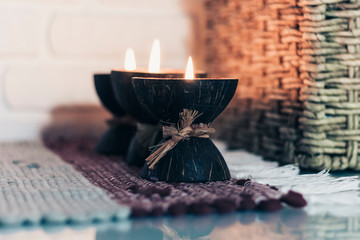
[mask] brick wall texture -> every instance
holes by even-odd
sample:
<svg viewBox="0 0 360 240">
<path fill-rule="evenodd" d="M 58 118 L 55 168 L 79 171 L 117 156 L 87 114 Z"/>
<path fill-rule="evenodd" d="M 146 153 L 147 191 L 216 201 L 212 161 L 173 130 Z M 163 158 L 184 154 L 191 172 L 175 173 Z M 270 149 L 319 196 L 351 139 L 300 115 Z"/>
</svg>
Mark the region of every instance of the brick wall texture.
<svg viewBox="0 0 360 240">
<path fill-rule="evenodd" d="M 7 103 L 14 108 L 32 107 L 38 109 L 49 109 L 58 104 L 73 102 L 98 102 L 91 87 L 91 76 L 92 72 L 100 72 L 122 67 L 124 51 L 128 47 L 134 48 L 139 66 L 147 67 L 151 46 L 155 38 L 159 38 L 161 43 L 163 67 L 184 68 L 187 58 L 190 39 L 189 32 L 189 15 L 183 10 L 182 1 L 173 0 L 169 1 L 164 0 L 148 1 L 144 0 L 128 1 L 94 0 L 61 0 L 43 1 L 39 0 L 19 1 L 7 1 L 1 0 L 0 5 L 0 67 L 5 68 L 2 80 Z M 47 88 L 54 84 L 54 89 Z"/>
<path fill-rule="evenodd" d="M 54 0 L 0 0 L 0 115 L 0 125 L 8 127 L 0 130 L 15 132 L 19 119 L 24 125 L 28 116 L 33 119 L 30 127 L 39 125 L 51 109 L 59 105 L 84 103 L 99 104 L 93 85 L 92 74 L 96 72 L 107 72 L 115 68 L 122 68 L 124 63 L 123 58 L 126 48 L 130 47 L 134 49 L 138 67 L 147 67 L 152 44 L 155 38 L 159 38 L 161 46 L 162 68 L 185 69 L 187 58 L 194 48 L 193 41 L 195 14 L 189 10 L 187 2 L 193 4 L 201 1 L 171 0 Z M 9 127 L 8 121 L 17 122 L 13 127 Z M 39 116 L 39 121 L 34 121 L 33 116 Z"/>
</svg>

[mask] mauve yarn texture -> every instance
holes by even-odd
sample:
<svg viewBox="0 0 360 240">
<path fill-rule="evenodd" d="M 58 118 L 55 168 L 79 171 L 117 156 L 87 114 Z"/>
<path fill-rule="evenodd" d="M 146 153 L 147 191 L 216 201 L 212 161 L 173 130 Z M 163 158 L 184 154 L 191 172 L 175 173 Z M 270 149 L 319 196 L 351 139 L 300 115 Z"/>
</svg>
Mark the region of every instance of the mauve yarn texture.
<svg viewBox="0 0 360 240">
<path fill-rule="evenodd" d="M 61 128 L 48 128 L 43 135 L 43 140 L 46 146 L 48 147 L 85 176 L 88 180 L 96 186 L 106 191 L 110 198 L 119 204 L 131 207 L 131 216 L 142 217 L 140 216 L 183 215 L 187 213 L 200 214 L 208 214 L 213 212 L 226 213 L 235 211 L 252 210 L 273 211 L 281 209 L 284 205 L 299 208 L 306 206 L 306 202 L 302 195 L 298 193 L 290 191 L 285 194 L 281 192 L 275 187 L 254 182 L 249 179 L 232 179 L 225 181 L 198 183 L 177 183 L 153 182 L 140 177 L 140 168 L 127 165 L 123 157 L 115 157 L 99 155 L 93 151 L 95 142 L 94 139 L 65 137 L 60 134 L 63 132 Z"/>
</svg>

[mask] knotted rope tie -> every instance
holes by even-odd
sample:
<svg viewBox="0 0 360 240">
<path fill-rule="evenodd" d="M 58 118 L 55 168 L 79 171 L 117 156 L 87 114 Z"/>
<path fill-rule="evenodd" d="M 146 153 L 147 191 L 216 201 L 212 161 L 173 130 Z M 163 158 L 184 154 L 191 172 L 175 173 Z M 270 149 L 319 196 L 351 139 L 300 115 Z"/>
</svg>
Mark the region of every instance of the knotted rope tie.
<svg viewBox="0 0 360 240">
<path fill-rule="evenodd" d="M 209 128 L 209 124 L 202 124 L 204 123 L 196 124 L 192 124 L 196 118 L 201 115 L 195 110 L 184 109 L 180 114 L 180 119 L 177 127 L 171 126 L 163 126 L 163 138 L 171 138 L 160 145 L 160 147 L 148 157 L 146 159 L 148 165 L 150 169 L 153 169 L 156 163 L 163 157 L 181 141 L 186 140 L 192 137 L 203 138 L 209 138 L 209 134 L 215 133 L 215 129 L 210 127 Z"/>
</svg>

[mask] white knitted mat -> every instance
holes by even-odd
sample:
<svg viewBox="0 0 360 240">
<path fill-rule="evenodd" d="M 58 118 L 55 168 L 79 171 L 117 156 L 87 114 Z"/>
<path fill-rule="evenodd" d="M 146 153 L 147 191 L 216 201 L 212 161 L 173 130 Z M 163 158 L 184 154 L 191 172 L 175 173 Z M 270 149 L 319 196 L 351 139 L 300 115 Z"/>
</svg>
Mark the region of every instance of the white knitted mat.
<svg viewBox="0 0 360 240">
<path fill-rule="evenodd" d="M 310 215 L 315 214 L 324 214 L 328 213 L 339 216 L 353 216 L 360 215 L 360 208 L 356 207 L 360 205 L 359 179 L 358 174 L 354 173 L 350 176 L 338 177 L 329 174 L 328 170 L 324 170 L 318 173 L 312 174 L 300 174 L 300 168 L 294 165 L 278 166 L 278 163 L 274 162 L 265 161 L 260 157 L 242 150 L 231 151 L 227 151 L 225 145 L 220 142 L 216 142 L 217 146 L 222 153 L 229 167 L 232 176 L 238 178 L 250 178 L 260 183 L 272 185 L 277 187 L 282 191 L 286 192 L 290 189 L 302 193 L 306 199 L 308 203 L 306 210 Z"/>
<path fill-rule="evenodd" d="M 70 165 L 66 163 L 57 156 L 42 145 L 42 143 L 36 141 L 32 142 L 0 143 L 0 224 L 20 224 L 26 222 L 32 223 L 47 222 L 53 223 L 76 222 L 82 223 L 97 220 L 107 220 L 115 218 L 120 219 L 126 218 L 129 214 L 129 208 L 120 206 L 109 198 L 105 192 L 91 183 Z"/>
</svg>

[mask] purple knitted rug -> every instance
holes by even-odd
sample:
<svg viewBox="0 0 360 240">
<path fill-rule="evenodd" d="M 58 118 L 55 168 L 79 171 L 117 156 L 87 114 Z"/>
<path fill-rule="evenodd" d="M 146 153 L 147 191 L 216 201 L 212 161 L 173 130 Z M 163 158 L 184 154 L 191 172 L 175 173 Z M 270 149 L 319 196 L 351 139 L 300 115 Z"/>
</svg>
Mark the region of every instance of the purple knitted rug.
<svg viewBox="0 0 360 240">
<path fill-rule="evenodd" d="M 45 145 L 57 154 L 65 161 L 73 165 L 74 168 L 82 173 L 90 182 L 106 191 L 111 198 L 120 204 L 130 206 L 133 216 L 139 217 L 144 216 L 173 215 L 178 216 L 188 213 L 201 214 L 207 214 L 213 212 L 226 213 L 236 211 L 252 210 L 271 211 L 279 210 L 286 205 L 297 208 L 303 207 L 307 204 L 301 194 L 291 191 L 287 193 L 282 193 L 275 187 L 254 182 L 249 179 L 232 179 L 228 181 L 218 182 L 196 183 L 175 183 L 153 182 L 140 178 L 140 169 L 135 167 L 131 167 L 126 164 L 123 158 L 104 156 L 97 154 L 93 151 L 95 143 L 95 139 L 87 138 L 66 139 L 58 134 L 49 134 L 49 132 L 42 137 Z"/>
</svg>

